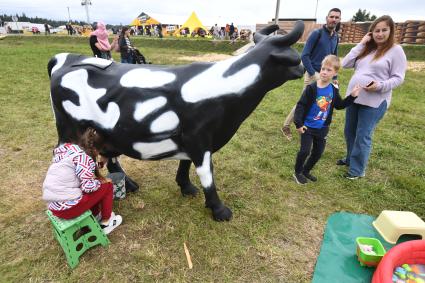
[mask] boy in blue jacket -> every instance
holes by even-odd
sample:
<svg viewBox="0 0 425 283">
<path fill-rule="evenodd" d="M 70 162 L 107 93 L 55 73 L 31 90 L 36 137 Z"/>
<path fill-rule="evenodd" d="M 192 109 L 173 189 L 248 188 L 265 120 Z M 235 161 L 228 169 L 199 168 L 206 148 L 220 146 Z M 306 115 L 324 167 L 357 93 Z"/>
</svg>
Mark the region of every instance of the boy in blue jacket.
<svg viewBox="0 0 425 283">
<path fill-rule="evenodd" d="M 319 75 L 320 79 L 306 87 L 296 106 L 294 121 L 297 130 L 301 135 L 301 146 L 296 158 L 294 178 L 298 184 L 305 184 L 309 180 L 314 182 L 318 179 L 310 173 L 315 164 L 319 161 L 325 148 L 326 139 L 332 119 L 333 109 L 343 109 L 353 103 L 353 102 L 358 95 L 361 87 L 357 85 L 353 90 L 350 95 L 343 100 L 339 94 L 339 90 L 332 84 L 332 80 L 337 74 L 340 67 L 340 62 L 338 57 L 334 55 L 328 55 L 323 59 Z"/>
</svg>

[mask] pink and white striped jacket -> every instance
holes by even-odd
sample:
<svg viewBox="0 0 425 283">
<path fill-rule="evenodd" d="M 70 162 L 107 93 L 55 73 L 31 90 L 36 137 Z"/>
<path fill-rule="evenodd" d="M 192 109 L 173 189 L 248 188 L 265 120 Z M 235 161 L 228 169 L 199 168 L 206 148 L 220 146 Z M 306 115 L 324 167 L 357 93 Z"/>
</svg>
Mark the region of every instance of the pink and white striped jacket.
<svg viewBox="0 0 425 283">
<path fill-rule="evenodd" d="M 88 155 L 76 144 L 66 143 L 54 149 L 54 153 L 53 162 L 55 163 L 59 162 L 65 158 L 76 156 L 72 158 L 72 160 L 75 166 L 75 173 L 78 178 L 80 182 L 80 188 L 83 194 L 93 192 L 100 188 L 101 182 L 95 178 L 95 163 L 92 158 Z M 66 210 L 78 204 L 82 197 L 83 196 L 78 197 L 78 198 L 65 201 L 50 202 L 47 207 L 51 210 Z"/>
</svg>

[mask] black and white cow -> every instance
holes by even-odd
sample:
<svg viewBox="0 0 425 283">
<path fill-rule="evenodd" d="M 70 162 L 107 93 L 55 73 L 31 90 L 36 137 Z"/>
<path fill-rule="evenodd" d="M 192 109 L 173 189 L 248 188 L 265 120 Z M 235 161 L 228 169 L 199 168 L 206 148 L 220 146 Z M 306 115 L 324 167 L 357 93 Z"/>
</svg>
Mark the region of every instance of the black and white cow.
<svg viewBox="0 0 425 283">
<path fill-rule="evenodd" d="M 49 61 L 48 70 L 51 81 L 51 97 L 60 143 L 76 141 L 81 133 L 89 126 L 95 128 L 104 135 L 107 141 L 106 149 L 102 154 L 109 157 L 108 168 L 110 172 L 123 171 L 115 157 L 124 154 L 133 158 L 147 160 L 174 159 L 180 160 L 176 181 L 183 195 L 196 195 L 198 190 L 189 180 L 189 169 L 193 161 L 204 191 L 206 207 L 211 208 L 214 220 L 229 220 L 232 216 L 232 211 L 220 201 L 214 182 L 212 163 L 212 154 L 217 151 L 229 141 L 243 122 L 253 111 L 261 101 L 267 92 L 281 85 L 286 81 L 300 78 L 304 70 L 300 63 L 299 54 L 290 47 L 301 37 L 305 25 L 301 21 L 296 23 L 292 32 L 284 36 L 267 36 L 279 28 L 275 24 L 255 33 L 255 47 L 245 54 L 216 63 L 197 63 L 181 66 L 166 66 L 119 64 L 102 59 L 72 54 L 58 54 Z M 134 190 L 139 187 L 127 176 L 127 189 Z"/>
</svg>

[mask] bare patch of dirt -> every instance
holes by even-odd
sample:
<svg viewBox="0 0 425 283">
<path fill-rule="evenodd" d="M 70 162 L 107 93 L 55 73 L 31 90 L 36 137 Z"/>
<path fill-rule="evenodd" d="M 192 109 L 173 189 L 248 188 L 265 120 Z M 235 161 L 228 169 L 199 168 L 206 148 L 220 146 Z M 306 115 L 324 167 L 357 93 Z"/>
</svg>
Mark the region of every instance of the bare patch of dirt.
<svg viewBox="0 0 425 283">
<path fill-rule="evenodd" d="M 229 55 L 223 54 L 207 53 L 209 54 L 205 54 L 197 56 L 183 56 L 178 59 L 192 62 L 214 62 L 224 60 L 229 58 L 233 56 Z"/>
<path fill-rule="evenodd" d="M 420 72 L 425 71 L 425 62 L 415 61 L 408 61 L 408 70 L 415 72 Z"/>
<path fill-rule="evenodd" d="M 234 56 L 223 54 L 207 53 L 209 54 L 205 54 L 197 56 L 183 56 L 179 58 L 181 60 L 193 62 L 215 62 L 224 60 Z M 416 72 L 420 72 L 425 71 L 425 62 L 417 61 L 408 61 L 408 70 L 411 71 Z"/>
</svg>

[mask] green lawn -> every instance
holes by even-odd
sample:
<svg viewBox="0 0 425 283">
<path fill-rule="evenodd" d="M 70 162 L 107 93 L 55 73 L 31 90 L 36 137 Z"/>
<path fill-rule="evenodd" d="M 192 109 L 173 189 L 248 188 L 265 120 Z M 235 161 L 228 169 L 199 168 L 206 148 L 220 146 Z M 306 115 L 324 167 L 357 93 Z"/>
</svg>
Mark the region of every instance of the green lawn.
<svg viewBox="0 0 425 283">
<path fill-rule="evenodd" d="M 299 137 L 290 142 L 283 139 L 279 130 L 285 116 L 298 99 L 303 81 L 292 81 L 270 92 L 229 143 L 213 157 L 216 182 L 221 198 L 233 211 L 234 217 L 230 222 L 220 223 L 212 220 L 210 211 L 204 207 L 204 197 L 183 198 L 174 180 L 178 161 L 143 162 L 122 157 L 122 163 L 129 175 L 141 185 L 140 191 L 115 204 L 115 211 L 123 216 L 125 223 L 110 235 L 111 244 L 108 248 L 96 247 L 83 255 L 79 266 L 74 270 L 68 269 L 64 254 L 53 236 L 50 225 L 44 213 L 45 205 L 41 199 L 41 187 L 57 138 L 49 96 L 49 83 L 46 64 L 55 53 L 66 52 L 90 54 L 87 38 L 31 37 L 8 37 L 0 41 L 1 79 L 0 84 L 0 155 L 3 164 L 0 205 L 0 282 L 149 282 L 156 281 L 183 282 L 310 282 L 318 254 L 327 217 L 338 210 L 377 216 L 383 209 L 415 211 L 420 217 L 425 218 L 425 94 L 422 84 L 425 79 L 425 72 L 407 72 L 405 83 L 394 92 L 392 105 L 377 129 L 374 138 L 374 146 L 366 178 L 354 182 L 343 178 L 344 169 L 336 166 L 334 161 L 343 156 L 345 145 L 343 136 L 344 110 L 335 113 L 325 154 L 314 170 L 320 181 L 303 186 L 296 185 L 292 178 L 295 155 L 299 146 Z M 183 64 L 182 56 L 194 56 L 215 52 L 230 54 L 236 47 L 226 42 L 215 44 L 208 41 L 182 40 L 136 40 L 135 43 L 149 60 L 157 64 Z M 343 70 L 340 74 L 341 90 L 345 91 L 352 71 Z M 425 61 L 425 53 L 420 57 L 416 47 L 405 49 L 410 59 Z M 185 241 L 193 259 L 193 269 L 188 269 L 183 246 Z M 199 185 L 196 174 L 191 172 L 192 180 Z"/>
</svg>

